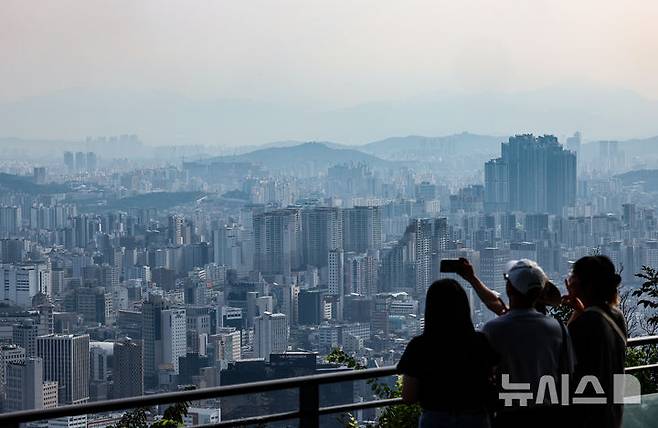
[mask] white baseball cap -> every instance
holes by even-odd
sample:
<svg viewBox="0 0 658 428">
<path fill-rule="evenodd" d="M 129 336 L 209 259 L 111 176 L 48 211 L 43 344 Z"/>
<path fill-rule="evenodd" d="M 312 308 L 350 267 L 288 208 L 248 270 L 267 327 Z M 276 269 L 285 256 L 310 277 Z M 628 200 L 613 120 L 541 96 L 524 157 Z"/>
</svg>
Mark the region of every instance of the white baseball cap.
<svg viewBox="0 0 658 428">
<path fill-rule="evenodd" d="M 527 259 L 522 259 L 518 260 L 513 260 L 507 263 L 504 276 L 516 290 L 525 295 L 531 290 L 537 288 L 542 289 L 550 282 L 548 277 L 539 265 L 534 261 Z"/>
</svg>

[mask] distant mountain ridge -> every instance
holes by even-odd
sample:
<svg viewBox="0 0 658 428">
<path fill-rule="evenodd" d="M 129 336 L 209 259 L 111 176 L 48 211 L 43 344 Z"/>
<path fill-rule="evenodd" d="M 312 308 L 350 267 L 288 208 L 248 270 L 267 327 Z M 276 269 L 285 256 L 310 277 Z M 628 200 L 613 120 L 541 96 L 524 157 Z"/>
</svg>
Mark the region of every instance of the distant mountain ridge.
<svg viewBox="0 0 658 428">
<path fill-rule="evenodd" d="M 534 90 L 512 92 L 490 91 L 471 93 L 452 91 L 427 92 L 414 97 L 365 103 L 343 108 L 322 107 L 315 103 L 293 103 L 284 98 L 272 102 L 243 99 L 226 99 L 211 95 L 195 98 L 165 91 L 133 90 L 124 89 L 106 90 L 76 88 L 13 101 L 0 102 L 0 128 L 5 135 L 28 139 L 78 140 L 87 136 L 137 134 L 149 147 L 167 145 L 221 145 L 225 147 L 241 147 L 269 141 L 300 140 L 336 141 L 352 144 L 384 139 L 392 135 L 445 135 L 466 129 L 481 134 L 505 135 L 528 132 L 570 135 L 579 129 L 588 140 L 608 139 L 621 140 L 638 135 L 658 135 L 658 102 L 635 92 L 583 82 L 573 82 Z"/>
<path fill-rule="evenodd" d="M 317 168 L 326 168 L 336 164 L 365 163 L 372 167 L 380 168 L 394 166 L 394 162 L 385 160 L 369 154 L 350 148 L 332 148 L 323 143 L 309 142 L 296 145 L 281 147 L 269 147 L 238 155 L 216 157 L 205 160 L 204 163 L 223 162 L 249 162 L 262 165 L 271 170 L 283 170 L 299 167 L 305 164 L 311 164 Z"/>
<path fill-rule="evenodd" d="M 430 156 L 444 157 L 449 156 L 478 155 L 491 156 L 498 155 L 500 151 L 500 144 L 509 138 L 505 136 L 498 136 L 480 135 L 464 132 L 459 134 L 435 137 L 412 135 L 404 137 L 392 137 L 369 143 L 363 146 L 356 146 L 360 150 L 387 159 L 396 159 L 423 160 Z"/>
</svg>

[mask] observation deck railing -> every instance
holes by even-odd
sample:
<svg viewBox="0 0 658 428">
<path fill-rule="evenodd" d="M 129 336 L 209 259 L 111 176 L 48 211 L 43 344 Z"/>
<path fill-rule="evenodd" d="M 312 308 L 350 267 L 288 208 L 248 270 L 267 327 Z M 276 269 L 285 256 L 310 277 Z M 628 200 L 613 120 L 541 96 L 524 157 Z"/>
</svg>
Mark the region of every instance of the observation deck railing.
<svg viewBox="0 0 658 428">
<path fill-rule="evenodd" d="M 49 409 L 30 410 L 0 414 L 0 427 L 17 427 L 22 423 L 48 420 L 71 416 L 94 414 L 187 401 L 203 400 L 296 388 L 299 392 L 299 402 L 297 410 L 225 421 L 208 425 L 198 425 L 203 428 L 218 427 L 229 427 L 259 425 L 277 421 L 299 419 L 299 427 L 317 427 L 320 423 L 320 415 L 338 414 L 371 408 L 379 408 L 403 403 L 400 398 L 377 400 L 324 407 L 320 406 L 320 386 L 333 383 L 371 379 L 390 376 L 398 373 L 395 366 L 388 367 L 337 372 L 217 387 L 149 395 L 122 399 L 117 399 L 65 406 Z M 647 336 L 628 339 L 628 347 L 658 344 L 658 336 Z M 658 363 L 625 368 L 627 373 L 657 369 Z"/>
</svg>

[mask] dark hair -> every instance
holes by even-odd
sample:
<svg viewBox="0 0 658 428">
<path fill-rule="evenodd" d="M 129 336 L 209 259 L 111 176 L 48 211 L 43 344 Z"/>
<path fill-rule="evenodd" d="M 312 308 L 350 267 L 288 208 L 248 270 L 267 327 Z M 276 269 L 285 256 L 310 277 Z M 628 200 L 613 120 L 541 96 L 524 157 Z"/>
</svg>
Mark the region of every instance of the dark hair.
<svg viewBox="0 0 658 428">
<path fill-rule="evenodd" d="M 595 256 L 588 256 L 580 258 L 573 266 L 573 273 L 579 280 L 584 297 L 591 304 L 599 305 L 603 304 L 614 305 L 618 304 L 618 288 L 621 282 L 621 277 L 615 270 L 614 263 L 606 256 L 599 255 Z"/>
<path fill-rule="evenodd" d="M 433 282 L 427 292 L 425 307 L 425 322 L 423 335 L 437 338 L 446 336 L 465 339 L 470 337 L 475 331 L 471 318 L 469 301 L 465 291 L 458 282 L 453 279 L 443 279 Z"/>
</svg>

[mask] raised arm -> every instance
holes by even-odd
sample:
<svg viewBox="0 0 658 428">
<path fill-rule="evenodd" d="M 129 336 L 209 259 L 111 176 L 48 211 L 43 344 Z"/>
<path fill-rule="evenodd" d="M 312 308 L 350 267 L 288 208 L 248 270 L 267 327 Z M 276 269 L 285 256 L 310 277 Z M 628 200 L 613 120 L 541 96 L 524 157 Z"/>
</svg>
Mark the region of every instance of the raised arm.
<svg viewBox="0 0 658 428">
<path fill-rule="evenodd" d="M 476 276 L 473 267 L 469 261 L 464 258 L 460 258 L 462 265 L 458 273 L 458 274 L 472 286 L 479 298 L 485 305 L 489 309 L 497 315 L 504 315 L 509 309 L 500 297 L 500 294 L 489 288 Z"/>
</svg>

